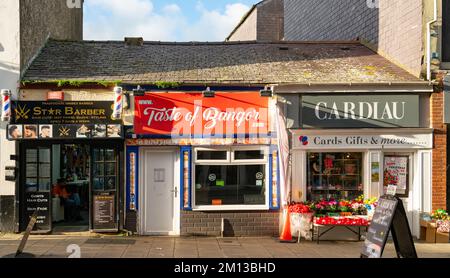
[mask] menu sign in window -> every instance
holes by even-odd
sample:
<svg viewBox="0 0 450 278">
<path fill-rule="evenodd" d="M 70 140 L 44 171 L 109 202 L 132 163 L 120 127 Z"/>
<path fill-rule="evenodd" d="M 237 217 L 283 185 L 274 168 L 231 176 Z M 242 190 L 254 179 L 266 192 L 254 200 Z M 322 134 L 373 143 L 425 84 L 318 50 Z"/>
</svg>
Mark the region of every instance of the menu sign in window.
<svg viewBox="0 0 450 278">
<path fill-rule="evenodd" d="M 117 224 L 115 212 L 116 212 L 115 205 L 115 195 L 111 191 L 106 193 L 101 193 L 94 196 L 94 202 L 93 207 L 94 213 L 93 217 L 94 217 L 93 225 L 95 230 L 117 230 Z"/>
<path fill-rule="evenodd" d="M 37 212 L 37 216 L 36 223 L 34 227 L 33 232 L 47 232 L 51 230 L 50 207 L 50 192 L 26 192 L 25 195 L 25 221 L 29 222 L 28 221 L 36 210 Z"/>
</svg>

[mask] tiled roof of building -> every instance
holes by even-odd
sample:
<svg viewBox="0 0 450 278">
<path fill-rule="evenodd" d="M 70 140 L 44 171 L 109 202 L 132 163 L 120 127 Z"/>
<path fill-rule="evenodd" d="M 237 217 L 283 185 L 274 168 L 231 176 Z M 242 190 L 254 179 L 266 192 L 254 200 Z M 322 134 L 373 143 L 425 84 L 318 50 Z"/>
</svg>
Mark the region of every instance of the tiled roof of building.
<svg viewBox="0 0 450 278">
<path fill-rule="evenodd" d="M 144 42 L 142 46 L 131 46 L 121 41 L 84 41 L 78 42 L 49 40 L 24 74 L 22 81 L 54 82 L 55 80 L 112 81 L 120 80 L 124 83 L 137 84 L 149 84 L 155 82 L 179 82 L 185 84 L 235 84 L 239 85 L 284 84 L 375 83 L 399 83 L 420 82 L 421 80 L 359 43 L 341 42 L 326 43 L 322 42 L 281 42 L 273 43 L 251 42 L 189 43 Z"/>
</svg>

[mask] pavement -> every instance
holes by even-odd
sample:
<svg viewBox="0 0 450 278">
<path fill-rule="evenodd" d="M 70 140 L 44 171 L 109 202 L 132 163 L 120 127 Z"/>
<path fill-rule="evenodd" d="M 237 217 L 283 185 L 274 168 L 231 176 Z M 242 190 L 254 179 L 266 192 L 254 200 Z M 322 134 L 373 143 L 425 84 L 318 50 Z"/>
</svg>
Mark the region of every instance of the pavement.
<svg viewBox="0 0 450 278">
<path fill-rule="evenodd" d="M 322 241 L 318 244 L 310 241 L 302 241 L 298 243 L 281 243 L 275 238 L 266 237 L 238 238 L 192 237 L 150 237 L 116 236 L 97 235 L 92 236 L 46 235 L 31 235 L 23 252 L 29 256 L 41 258 L 67 258 L 79 249 L 81 258 L 359 258 L 363 242 L 331 241 Z M 419 258 L 450 258 L 450 244 L 431 244 L 418 241 L 415 245 Z M 10 235 L 0 235 L 0 257 L 10 257 L 17 251 L 22 235 Z M 392 243 L 388 243 L 385 250 L 383 257 L 388 258 L 395 258 L 395 249 Z"/>
</svg>

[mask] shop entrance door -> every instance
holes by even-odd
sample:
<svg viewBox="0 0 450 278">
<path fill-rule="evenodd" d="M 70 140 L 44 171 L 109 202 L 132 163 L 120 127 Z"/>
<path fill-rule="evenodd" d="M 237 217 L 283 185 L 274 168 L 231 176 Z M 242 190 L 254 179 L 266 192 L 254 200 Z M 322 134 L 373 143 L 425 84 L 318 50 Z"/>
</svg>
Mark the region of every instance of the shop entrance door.
<svg viewBox="0 0 450 278">
<path fill-rule="evenodd" d="M 141 180 L 142 188 L 141 201 L 143 208 L 140 213 L 141 225 L 141 229 L 140 233 L 146 235 L 179 235 L 179 188 L 176 175 L 178 167 L 177 156 L 175 150 L 168 150 L 160 151 L 149 149 L 143 149 L 141 153 Z"/>
</svg>

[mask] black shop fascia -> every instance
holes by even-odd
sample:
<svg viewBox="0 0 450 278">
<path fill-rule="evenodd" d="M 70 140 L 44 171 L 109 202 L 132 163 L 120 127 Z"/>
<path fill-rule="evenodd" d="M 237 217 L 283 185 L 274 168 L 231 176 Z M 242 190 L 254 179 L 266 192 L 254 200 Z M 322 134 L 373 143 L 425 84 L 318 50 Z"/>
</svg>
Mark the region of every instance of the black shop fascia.
<svg viewBox="0 0 450 278">
<path fill-rule="evenodd" d="M 16 217 L 18 230 L 23 232 L 32 213 L 38 210 L 38 219 L 33 232 L 40 233 L 75 231 L 115 232 L 120 230 L 123 217 L 120 211 L 123 188 L 123 127 L 122 120 L 113 118 L 114 101 L 19 101 L 13 103 L 11 122 L 7 128 L 7 140 L 16 141 L 16 153 L 18 170 L 16 176 L 16 196 L 17 200 Z"/>
</svg>

